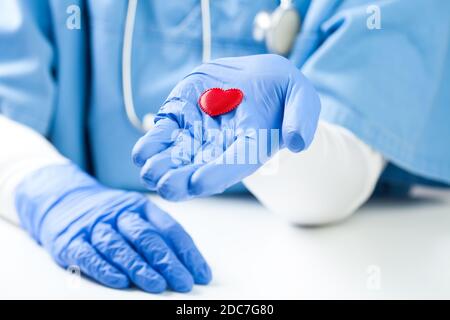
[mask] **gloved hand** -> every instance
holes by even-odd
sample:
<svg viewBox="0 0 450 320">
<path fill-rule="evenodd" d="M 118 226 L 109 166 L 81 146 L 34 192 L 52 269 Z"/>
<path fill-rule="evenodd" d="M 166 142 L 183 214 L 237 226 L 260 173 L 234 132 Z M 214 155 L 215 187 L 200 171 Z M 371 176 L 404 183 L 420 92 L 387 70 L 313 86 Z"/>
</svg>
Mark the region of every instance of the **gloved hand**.
<svg viewBox="0 0 450 320">
<path fill-rule="evenodd" d="M 277 55 L 257 55 L 244 57 L 220 59 L 201 65 L 179 83 L 173 90 L 155 118 L 155 127 L 139 140 L 133 149 L 133 159 L 136 165 L 141 167 L 141 178 L 148 189 L 157 191 L 163 197 L 170 200 L 182 200 L 197 196 L 204 196 L 219 193 L 252 173 L 280 148 L 288 147 L 292 152 L 298 152 L 308 147 L 313 138 L 320 111 L 320 101 L 313 87 L 301 73 L 289 60 Z M 241 103 L 235 110 L 217 117 L 211 117 L 199 108 L 198 101 L 203 91 L 216 87 L 225 89 L 238 88 L 243 92 L 244 97 Z M 263 155 L 266 148 L 269 152 Z"/>
<path fill-rule="evenodd" d="M 153 204 L 141 194 L 110 189 L 103 186 L 71 164 L 46 167 L 37 171 L 23 181 L 16 189 L 16 206 L 21 224 L 37 241 L 45 247 L 60 266 L 65 267 L 72 265 L 78 266 L 84 274 L 107 286 L 115 288 L 125 288 L 130 286 L 130 281 L 143 290 L 154 293 L 162 292 L 169 286 L 172 290 L 183 292 L 191 290 L 194 282 L 198 284 L 207 284 L 211 278 L 211 270 L 190 237 L 178 223 L 166 213 Z"/>
</svg>

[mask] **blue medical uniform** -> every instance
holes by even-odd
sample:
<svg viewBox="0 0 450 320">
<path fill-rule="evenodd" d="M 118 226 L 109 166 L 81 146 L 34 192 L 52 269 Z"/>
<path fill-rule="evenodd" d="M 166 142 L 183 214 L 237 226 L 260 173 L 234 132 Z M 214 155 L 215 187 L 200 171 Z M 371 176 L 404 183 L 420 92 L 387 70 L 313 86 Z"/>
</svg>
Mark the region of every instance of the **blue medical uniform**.
<svg viewBox="0 0 450 320">
<path fill-rule="evenodd" d="M 295 4 L 302 15 L 303 25 L 290 57 L 315 85 L 322 99 L 322 118 L 346 127 L 383 154 L 391 163 L 384 178 L 393 182 L 408 184 L 424 181 L 450 184 L 450 0 L 402 0 L 380 1 L 352 0 L 296 0 Z M 48 137 L 60 152 L 81 166 L 92 171 L 101 182 L 112 187 L 142 190 L 138 174 L 130 159 L 131 149 L 141 134 L 127 120 L 123 107 L 121 57 L 127 0 L 59 0 L 37 1 L 1 0 L 0 8 L 0 112 L 33 128 Z M 137 113 L 141 117 L 150 112 L 156 112 L 174 85 L 201 62 L 202 43 L 200 0 L 139 0 L 133 40 L 132 71 L 133 95 Z M 252 35 L 254 17 L 261 10 L 274 10 L 280 2 L 276 0 L 211 0 L 212 40 L 212 58 L 266 53 L 265 45 L 254 41 Z M 371 29 L 366 24 L 372 13 L 367 9 L 372 3 L 380 7 L 381 29 Z M 73 6 L 80 9 L 81 29 L 67 28 L 67 20 L 73 18 Z"/>
</svg>

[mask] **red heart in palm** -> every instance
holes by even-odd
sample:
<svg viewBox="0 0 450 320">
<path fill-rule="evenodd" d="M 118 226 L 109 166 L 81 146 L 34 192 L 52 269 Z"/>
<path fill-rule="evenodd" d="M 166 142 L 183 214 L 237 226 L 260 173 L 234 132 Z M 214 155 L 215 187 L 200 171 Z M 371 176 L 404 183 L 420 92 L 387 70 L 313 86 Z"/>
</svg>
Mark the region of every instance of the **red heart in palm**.
<svg viewBox="0 0 450 320">
<path fill-rule="evenodd" d="M 201 95 L 199 99 L 199 103 L 200 107 L 204 112 L 213 117 L 221 115 L 229 112 L 235 109 L 242 101 L 244 95 L 242 91 L 236 88 L 225 90 L 218 88 L 212 88 L 207 90 Z"/>
</svg>

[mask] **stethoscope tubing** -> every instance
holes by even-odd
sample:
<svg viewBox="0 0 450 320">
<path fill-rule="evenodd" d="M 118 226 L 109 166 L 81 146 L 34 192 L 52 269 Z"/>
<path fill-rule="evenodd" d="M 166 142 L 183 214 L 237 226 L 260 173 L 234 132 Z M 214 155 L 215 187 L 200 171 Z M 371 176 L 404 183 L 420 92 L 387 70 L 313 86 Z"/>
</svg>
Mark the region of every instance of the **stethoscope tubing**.
<svg viewBox="0 0 450 320">
<path fill-rule="evenodd" d="M 131 65 L 133 36 L 138 0 L 128 0 L 128 5 L 126 15 L 122 52 L 122 87 L 125 113 L 128 120 L 131 125 L 138 130 L 143 133 L 147 132 L 149 128 L 145 126 L 145 124 L 138 116 L 134 104 L 132 86 Z M 201 0 L 202 35 L 202 62 L 206 63 L 211 60 L 212 43 L 211 36 L 210 0 Z M 280 0 L 280 6 L 289 6 L 292 4 L 292 0 Z"/>
</svg>

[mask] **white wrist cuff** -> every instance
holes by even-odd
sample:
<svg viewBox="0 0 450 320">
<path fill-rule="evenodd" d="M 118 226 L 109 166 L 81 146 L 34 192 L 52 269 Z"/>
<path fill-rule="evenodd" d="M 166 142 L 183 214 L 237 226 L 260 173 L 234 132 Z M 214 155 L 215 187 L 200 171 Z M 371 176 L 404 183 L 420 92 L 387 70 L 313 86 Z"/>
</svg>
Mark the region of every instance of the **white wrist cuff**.
<svg viewBox="0 0 450 320">
<path fill-rule="evenodd" d="M 67 159 L 60 155 L 57 151 L 46 139 L 36 132 L 29 128 L 0 115 L 0 212 L 0 216 L 16 224 L 19 223 L 15 205 L 15 189 L 23 179 L 37 170 L 46 166 L 55 165 L 70 162 Z"/>
<path fill-rule="evenodd" d="M 280 151 L 277 155 L 255 173 L 244 180 L 244 184 L 257 199 L 270 210 L 297 224 L 308 225 L 324 224 L 340 220 L 347 217 L 361 206 L 371 195 L 384 167 L 384 160 L 382 156 L 360 140 L 353 133 L 342 127 L 319 120 L 318 128 L 311 146 L 306 150 L 297 154 L 285 149 Z"/>
</svg>

